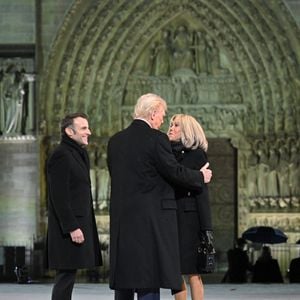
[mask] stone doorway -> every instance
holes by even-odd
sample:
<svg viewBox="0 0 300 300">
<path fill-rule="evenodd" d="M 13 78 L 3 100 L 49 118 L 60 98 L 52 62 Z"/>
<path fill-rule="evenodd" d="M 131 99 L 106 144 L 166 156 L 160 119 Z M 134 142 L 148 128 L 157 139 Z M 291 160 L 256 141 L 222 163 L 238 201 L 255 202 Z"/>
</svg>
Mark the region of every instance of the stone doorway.
<svg viewBox="0 0 300 300">
<path fill-rule="evenodd" d="M 237 232 L 237 156 L 237 152 L 228 139 L 217 139 L 209 139 L 208 158 L 210 166 L 213 171 L 213 179 L 209 186 L 212 215 L 212 217 L 215 241 L 215 245 L 217 253 L 217 272 L 224 272 L 227 268 L 227 250 L 232 248 Z"/>
</svg>

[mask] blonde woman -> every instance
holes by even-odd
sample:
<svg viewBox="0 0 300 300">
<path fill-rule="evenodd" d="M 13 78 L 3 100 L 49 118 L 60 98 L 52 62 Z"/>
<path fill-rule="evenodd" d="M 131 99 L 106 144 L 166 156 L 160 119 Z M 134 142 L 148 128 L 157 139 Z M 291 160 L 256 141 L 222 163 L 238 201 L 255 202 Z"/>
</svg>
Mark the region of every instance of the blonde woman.
<svg viewBox="0 0 300 300">
<path fill-rule="evenodd" d="M 175 300 L 182 300 L 187 299 L 187 288 L 184 278 L 186 277 L 190 285 L 191 296 L 193 300 L 202 300 L 204 296 L 204 289 L 199 270 L 197 268 L 197 253 L 196 249 L 199 244 L 199 234 L 204 233 L 211 242 L 212 240 L 212 233 L 211 214 L 207 188 L 205 184 L 201 192 L 190 190 L 180 186 L 175 187 L 175 192 L 178 208 L 177 212 L 178 218 L 178 225 L 180 252 L 181 272 L 183 276 L 183 284 L 182 291 L 175 294 Z M 186 167 L 194 169 L 200 169 L 207 161 L 206 151 L 208 147 L 208 143 L 201 125 L 192 116 L 183 114 L 176 114 L 171 118 L 168 133 L 169 140 L 171 141 L 172 150 L 178 162 Z"/>
</svg>

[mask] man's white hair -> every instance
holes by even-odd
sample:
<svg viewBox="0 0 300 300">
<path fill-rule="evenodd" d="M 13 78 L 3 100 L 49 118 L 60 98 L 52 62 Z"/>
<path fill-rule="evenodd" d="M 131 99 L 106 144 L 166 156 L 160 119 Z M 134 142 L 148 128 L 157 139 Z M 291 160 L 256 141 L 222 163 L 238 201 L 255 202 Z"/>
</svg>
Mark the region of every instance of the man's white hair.
<svg viewBox="0 0 300 300">
<path fill-rule="evenodd" d="M 167 110 L 167 105 L 165 100 L 158 95 L 152 93 L 148 93 L 143 95 L 138 99 L 134 109 L 134 118 L 138 118 L 149 119 L 154 111 L 155 111 L 160 107 L 162 106 L 165 111 Z"/>
</svg>

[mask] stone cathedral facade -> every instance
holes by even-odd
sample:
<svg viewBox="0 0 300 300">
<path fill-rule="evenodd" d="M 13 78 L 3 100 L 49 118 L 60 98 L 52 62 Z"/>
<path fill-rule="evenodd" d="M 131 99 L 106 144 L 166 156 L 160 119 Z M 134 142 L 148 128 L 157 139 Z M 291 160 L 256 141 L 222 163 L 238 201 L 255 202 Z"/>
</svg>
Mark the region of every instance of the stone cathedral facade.
<svg viewBox="0 0 300 300">
<path fill-rule="evenodd" d="M 128 125 L 132 119 L 133 106 L 140 94 L 154 92 L 165 98 L 168 104 L 168 118 L 174 113 L 189 113 L 200 121 L 209 140 L 208 154 L 214 174 L 210 189 L 216 245 L 220 271 L 226 267 L 226 252 L 232 245 L 234 239 L 250 226 L 265 225 L 282 229 L 289 237 L 288 242 L 293 243 L 300 238 L 300 42 L 300 27 L 290 9 L 289 1 L 279 0 L 262 1 L 218 0 L 123 0 L 85 1 L 68 1 L 63 18 L 52 40 L 31 58 L 17 57 L 0 57 L 0 99 L 1 152 L 9 156 L 11 152 L 28 154 L 26 166 L 32 176 L 23 179 L 24 187 L 29 185 L 27 211 L 29 216 L 36 216 L 25 227 L 27 236 L 42 240 L 45 236 L 47 209 L 47 194 L 45 180 L 45 162 L 50 151 L 59 141 L 59 121 L 64 114 L 81 110 L 88 114 L 93 135 L 89 146 L 92 186 L 98 226 L 104 253 L 108 250 L 109 200 L 109 177 L 106 165 L 106 146 L 109 136 Z M 6 212 L 11 209 L 3 204 L 13 192 L 1 183 L 1 213 L 10 225 Z M 0 240 L 2 244 L 15 242 L 1 231 Z M 24 193 L 14 194 L 20 204 Z M 11 168 L 12 161 L 6 165 L 9 173 Z M 18 235 L 13 234 L 15 240 L 21 239 Z M 36 154 L 37 164 L 33 161 Z"/>
</svg>

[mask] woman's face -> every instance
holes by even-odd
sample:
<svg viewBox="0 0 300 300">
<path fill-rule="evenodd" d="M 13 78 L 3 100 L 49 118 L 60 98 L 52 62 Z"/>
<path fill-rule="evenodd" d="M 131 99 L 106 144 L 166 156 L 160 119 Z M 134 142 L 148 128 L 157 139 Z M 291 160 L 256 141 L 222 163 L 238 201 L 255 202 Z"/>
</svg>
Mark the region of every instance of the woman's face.
<svg viewBox="0 0 300 300">
<path fill-rule="evenodd" d="M 181 135 L 181 129 L 179 121 L 174 118 L 170 123 L 167 135 L 168 135 L 170 141 L 180 141 Z"/>
</svg>

